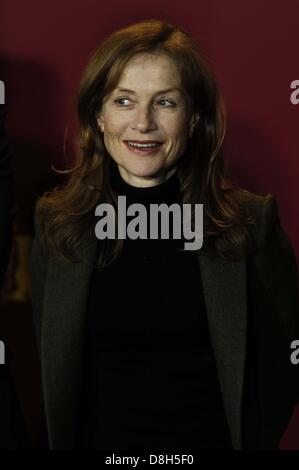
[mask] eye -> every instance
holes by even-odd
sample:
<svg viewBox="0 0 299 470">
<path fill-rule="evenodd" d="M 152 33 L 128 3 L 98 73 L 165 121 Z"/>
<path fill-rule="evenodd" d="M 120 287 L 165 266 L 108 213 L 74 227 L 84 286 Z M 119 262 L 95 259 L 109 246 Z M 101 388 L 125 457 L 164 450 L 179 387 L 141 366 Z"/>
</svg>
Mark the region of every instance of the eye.
<svg viewBox="0 0 299 470">
<path fill-rule="evenodd" d="M 176 106 L 176 103 L 171 100 L 165 99 L 161 99 L 163 100 L 159 100 L 158 103 L 162 103 L 162 107 L 171 107 Z"/>
<path fill-rule="evenodd" d="M 123 102 L 126 101 L 127 101 L 128 103 L 129 99 L 124 97 L 122 98 L 117 98 L 113 100 L 114 103 L 121 106 L 126 106 L 128 105 Z"/>
</svg>

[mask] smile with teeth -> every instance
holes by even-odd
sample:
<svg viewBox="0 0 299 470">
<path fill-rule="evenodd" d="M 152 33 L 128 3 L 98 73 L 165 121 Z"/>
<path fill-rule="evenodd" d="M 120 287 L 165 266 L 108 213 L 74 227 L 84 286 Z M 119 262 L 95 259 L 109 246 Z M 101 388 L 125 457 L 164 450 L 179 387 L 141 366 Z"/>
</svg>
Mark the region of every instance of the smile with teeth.
<svg viewBox="0 0 299 470">
<path fill-rule="evenodd" d="M 141 148 L 153 148 L 158 146 L 162 144 L 159 143 L 148 143 L 144 144 L 132 142 L 133 141 L 128 141 L 128 144 L 131 146 Z"/>
</svg>

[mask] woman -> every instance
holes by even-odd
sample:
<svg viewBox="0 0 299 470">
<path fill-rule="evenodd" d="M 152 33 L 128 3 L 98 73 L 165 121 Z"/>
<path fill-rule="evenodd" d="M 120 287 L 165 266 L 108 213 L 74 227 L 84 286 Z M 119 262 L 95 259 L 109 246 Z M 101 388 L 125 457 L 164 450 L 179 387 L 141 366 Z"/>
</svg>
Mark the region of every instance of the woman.
<svg viewBox="0 0 299 470">
<path fill-rule="evenodd" d="M 290 342 L 299 336 L 296 262 L 291 246 L 282 230 L 273 196 L 262 197 L 234 187 L 225 175 L 220 153 L 226 125 L 224 108 L 216 82 L 207 61 L 184 30 L 161 21 L 151 20 L 126 27 L 107 37 L 95 52 L 85 70 L 78 95 L 78 112 L 80 124 L 80 143 L 77 164 L 67 172 L 67 183 L 38 200 L 36 212 L 36 235 L 32 250 L 33 309 L 42 368 L 42 375 L 50 448 L 175 450 L 276 448 L 299 396 L 298 372 L 290 361 Z M 151 204 L 189 204 L 192 209 L 192 222 L 194 228 L 195 204 L 203 204 L 204 244 L 199 250 L 184 250 L 183 238 L 102 238 L 95 235 L 97 207 L 104 203 L 116 208 L 119 196 L 126 196 L 127 206 L 137 203 L 148 209 Z"/>
</svg>

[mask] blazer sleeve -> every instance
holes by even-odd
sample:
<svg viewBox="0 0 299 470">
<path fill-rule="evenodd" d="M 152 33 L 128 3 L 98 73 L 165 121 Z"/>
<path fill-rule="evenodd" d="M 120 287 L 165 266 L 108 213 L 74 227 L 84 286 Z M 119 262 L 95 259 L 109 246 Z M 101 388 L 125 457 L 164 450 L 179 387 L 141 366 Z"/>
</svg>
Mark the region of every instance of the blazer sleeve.
<svg viewBox="0 0 299 470">
<path fill-rule="evenodd" d="M 262 448 L 271 448 L 275 441 L 278 447 L 280 439 L 288 424 L 295 406 L 299 399 L 299 366 L 293 365 L 290 359 L 292 351 L 290 346 L 292 341 L 299 338 L 299 312 L 298 275 L 296 259 L 292 246 L 282 227 L 275 198 L 269 194 L 263 201 L 258 240 L 258 249 L 254 255 L 249 257 L 248 264 L 249 319 L 252 325 L 253 337 L 255 352 L 257 389 L 261 420 L 260 427 L 260 444 Z"/>
<path fill-rule="evenodd" d="M 44 296 L 46 281 L 48 258 L 48 251 L 43 242 L 42 243 L 41 229 L 37 214 L 37 210 L 35 208 L 34 221 L 34 228 L 35 234 L 31 248 L 30 259 L 30 267 L 32 291 L 32 303 L 33 319 L 35 328 L 37 344 L 39 355 L 41 354 L 41 338 L 42 316 Z"/>
</svg>

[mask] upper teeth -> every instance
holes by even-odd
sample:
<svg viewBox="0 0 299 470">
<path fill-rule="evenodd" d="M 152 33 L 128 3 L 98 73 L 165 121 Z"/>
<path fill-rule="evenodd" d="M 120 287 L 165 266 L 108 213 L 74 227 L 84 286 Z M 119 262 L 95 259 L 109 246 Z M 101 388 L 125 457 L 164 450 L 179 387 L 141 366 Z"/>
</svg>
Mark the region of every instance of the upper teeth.
<svg viewBox="0 0 299 470">
<path fill-rule="evenodd" d="M 161 144 L 155 143 L 147 143 L 145 144 L 137 143 L 129 141 L 128 143 L 133 146 L 140 147 L 154 147 L 159 145 Z"/>
</svg>

